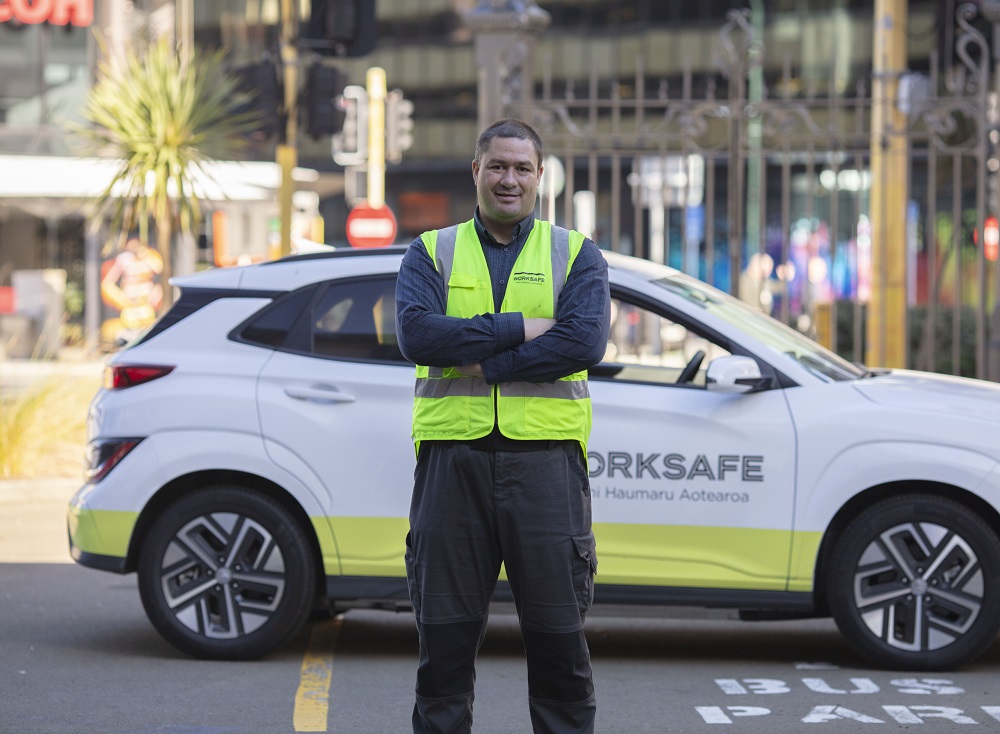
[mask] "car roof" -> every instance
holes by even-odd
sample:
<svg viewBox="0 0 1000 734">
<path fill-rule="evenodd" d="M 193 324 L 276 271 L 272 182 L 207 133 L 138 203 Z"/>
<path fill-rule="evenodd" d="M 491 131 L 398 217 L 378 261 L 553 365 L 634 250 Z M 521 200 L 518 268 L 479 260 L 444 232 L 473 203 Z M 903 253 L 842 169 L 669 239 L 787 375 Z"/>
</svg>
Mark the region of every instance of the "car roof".
<svg viewBox="0 0 1000 734">
<path fill-rule="evenodd" d="M 365 249 L 345 248 L 329 251 L 288 256 L 280 259 L 248 265 L 224 268 L 216 268 L 189 275 L 172 278 L 170 282 L 181 288 L 216 289 L 263 292 L 272 291 L 288 291 L 329 278 L 379 274 L 397 270 L 407 246 L 391 246 L 377 249 Z"/>
<path fill-rule="evenodd" d="M 681 274 L 674 268 L 641 258 L 608 251 L 602 251 L 611 268 L 627 272 L 631 275 L 642 280 L 652 281 Z"/>
<path fill-rule="evenodd" d="M 291 290 L 326 278 L 371 275 L 395 271 L 409 245 L 395 245 L 376 249 L 339 248 L 330 251 L 293 255 L 279 259 L 249 265 L 226 268 L 215 268 L 190 275 L 174 277 L 170 282 L 181 288 L 203 288 L 248 291 L 280 291 Z M 638 258 L 602 250 L 611 270 L 623 272 L 641 281 L 651 281 L 679 274 L 675 269 Z"/>
</svg>

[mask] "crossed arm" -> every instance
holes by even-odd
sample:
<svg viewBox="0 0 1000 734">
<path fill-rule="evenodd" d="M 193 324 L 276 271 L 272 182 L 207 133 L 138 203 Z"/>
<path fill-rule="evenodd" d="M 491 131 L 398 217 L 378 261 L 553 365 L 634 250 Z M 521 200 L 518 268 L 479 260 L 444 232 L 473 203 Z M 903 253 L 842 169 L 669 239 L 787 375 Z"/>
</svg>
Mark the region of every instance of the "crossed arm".
<svg viewBox="0 0 1000 734">
<path fill-rule="evenodd" d="M 402 353 L 414 363 L 438 367 L 456 367 L 466 374 L 481 376 L 491 384 L 516 381 L 545 382 L 588 368 L 600 361 L 606 348 L 610 313 L 606 262 L 597 247 L 589 239 L 575 261 L 558 303 L 555 319 L 524 318 L 521 313 L 487 313 L 468 318 L 445 316 L 446 300 L 445 287 L 421 241 L 417 239 L 411 245 L 404 258 L 397 283 L 397 333 Z"/>
<path fill-rule="evenodd" d="M 524 343 L 531 341 L 545 333 L 556 324 L 556 319 L 540 318 L 523 318 Z M 464 374 L 473 376 L 484 377 L 484 374 L 481 363 L 477 362 L 469 365 L 462 365 L 458 366 L 459 371 Z"/>
</svg>

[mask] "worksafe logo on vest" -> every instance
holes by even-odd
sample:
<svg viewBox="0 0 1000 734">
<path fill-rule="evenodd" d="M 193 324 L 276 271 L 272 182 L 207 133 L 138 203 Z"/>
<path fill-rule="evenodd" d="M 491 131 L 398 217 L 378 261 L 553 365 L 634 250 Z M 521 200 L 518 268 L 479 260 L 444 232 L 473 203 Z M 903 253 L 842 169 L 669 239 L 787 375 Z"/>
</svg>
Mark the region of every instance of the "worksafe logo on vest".
<svg viewBox="0 0 1000 734">
<path fill-rule="evenodd" d="M 511 283 L 540 284 L 544 284 L 546 280 L 546 276 L 545 273 L 534 273 L 521 271 L 512 274 Z"/>
</svg>

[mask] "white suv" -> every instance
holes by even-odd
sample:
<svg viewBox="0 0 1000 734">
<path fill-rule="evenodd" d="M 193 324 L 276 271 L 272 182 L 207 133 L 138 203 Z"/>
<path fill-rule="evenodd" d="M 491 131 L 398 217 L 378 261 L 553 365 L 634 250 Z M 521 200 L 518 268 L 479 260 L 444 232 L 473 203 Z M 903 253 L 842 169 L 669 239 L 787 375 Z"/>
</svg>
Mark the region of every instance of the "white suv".
<svg viewBox="0 0 1000 734">
<path fill-rule="evenodd" d="M 614 313 L 606 361 L 590 371 L 595 424 L 588 453 L 599 561 L 595 604 L 726 607 L 752 619 L 832 615 L 855 650 L 878 665 L 915 670 L 947 668 L 967 662 L 991 645 L 1000 627 L 1000 385 L 909 371 L 874 372 L 852 365 L 767 316 L 690 277 L 646 261 L 608 254 Z M 82 564 L 119 573 L 136 572 L 144 606 L 154 626 L 176 647 L 198 657 L 247 658 L 263 654 L 293 634 L 316 606 L 405 608 L 408 603 L 403 557 L 414 456 L 409 434 L 414 373 L 397 348 L 394 332 L 394 285 L 402 248 L 307 255 L 177 279 L 183 294 L 173 309 L 140 340 L 111 357 L 89 418 L 89 477 L 68 508 L 73 558 Z"/>
</svg>

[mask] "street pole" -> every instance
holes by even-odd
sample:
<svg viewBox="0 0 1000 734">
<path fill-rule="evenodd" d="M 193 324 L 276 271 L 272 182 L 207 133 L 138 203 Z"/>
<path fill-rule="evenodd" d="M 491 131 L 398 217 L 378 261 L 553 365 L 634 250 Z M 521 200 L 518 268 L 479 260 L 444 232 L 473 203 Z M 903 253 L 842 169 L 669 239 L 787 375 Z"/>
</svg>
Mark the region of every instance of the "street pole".
<svg viewBox="0 0 1000 734">
<path fill-rule="evenodd" d="M 898 104 L 899 81 L 906 69 L 907 57 L 906 35 L 907 0 L 876 0 L 874 18 L 872 106 L 870 141 L 871 165 L 870 215 L 872 250 L 871 295 L 868 306 L 865 363 L 877 366 L 905 369 L 907 336 L 906 301 L 906 169 L 907 163 L 906 118 Z"/>
<path fill-rule="evenodd" d="M 176 25 L 177 47 L 182 59 L 186 62 L 190 61 L 194 52 L 194 41 L 193 0 L 178 0 L 176 7 Z"/>
<path fill-rule="evenodd" d="M 297 164 L 297 138 L 298 62 L 297 45 L 298 19 L 295 0 L 281 0 L 281 27 L 280 46 L 284 83 L 284 92 L 285 128 L 282 142 L 276 146 L 276 161 L 282 170 L 279 193 L 280 227 L 280 239 L 279 252 L 270 254 L 283 257 L 291 254 L 291 222 L 293 209 L 292 202 L 294 187 L 292 173 Z"/>
<path fill-rule="evenodd" d="M 384 69 L 377 67 L 368 68 L 366 82 L 368 101 L 368 149 L 367 172 L 367 204 L 374 209 L 381 208 L 385 202 L 385 139 L 384 135 L 385 119 L 385 101 L 387 93 L 386 76 Z"/>
<path fill-rule="evenodd" d="M 763 127 L 760 115 L 756 114 L 746 121 L 747 148 L 748 152 L 747 161 L 745 219 L 745 240 L 751 253 L 765 253 L 765 247 L 761 217 L 761 198 L 763 194 L 761 183 L 761 174 L 763 166 L 762 145 Z M 748 74 L 747 104 L 758 109 L 763 97 L 763 63 L 751 64 Z M 764 37 L 765 6 L 763 0 L 750 0 L 750 27 L 757 42 Z"/>
<path fill-rule="evenodd" d="M 989 339 L 984 357 L 985 365 L 979 366 L 978 376 L 984 376 L 990 380 L 1000 382 L 1000 274 L 997 274 L 995 282 L 994 304 L 987 335 Z M 992 30 L 993 94 L 1000 100 L 1000 0 L 984 0 L 980 7 L 983 17 L 990 22 Z M 994 118 L 985 120 L 989 127 L 980 133 L 980 144 L 983 148 L 981 160 L 985 160 L 988 155 L 995 155 L 996 145 L 987 141 L 992 141 L 996 125 L 1000 122 Z M 1000 216 L 1000 189 L 993 189 L 987 184 L 983 195 L 988 197 L 980 211 L 985 215 Z M 983 228 L 980 233 L 984 248 L 986 240 L 985 224 L 976 224 Z M 985 92 L 989 84 L 986 77 L 979 81 Z M 990 172 L 989 176 L 996 178 L 1000 173 Z M 986 312 L 985 302 L 982 313 Z M 986 296 L 985 286 L 982 293 Z"/>
</svg>

